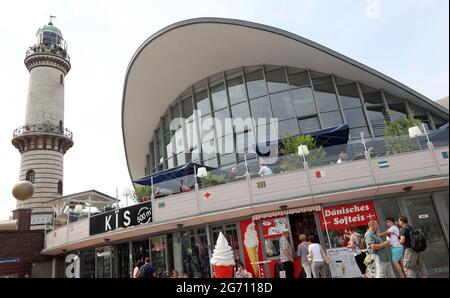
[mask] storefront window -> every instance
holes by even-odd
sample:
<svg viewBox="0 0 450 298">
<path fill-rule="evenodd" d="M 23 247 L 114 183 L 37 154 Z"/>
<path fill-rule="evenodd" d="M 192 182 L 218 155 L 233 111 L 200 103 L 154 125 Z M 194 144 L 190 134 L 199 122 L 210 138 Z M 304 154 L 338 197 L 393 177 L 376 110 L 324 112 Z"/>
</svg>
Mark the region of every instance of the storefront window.
<svg viewBox="0 0 450 298">
<path fill-rule="evenodd" d="M 210 270 L 208 248 L 206 230 L 202 228 L 202 229 L 191 230 L 173 234 L 173 243 L 174 265 L 175 268 L 181 275 L 186 274 L 191 278 L 203 278 L 210 277 Z"/>
<path fill-rule="evenodd" d="M 114 270 L 117 272 L 117 276 L 114 277 L 123 278 L 128 278 L 130 277 L 129 258 L 129 243 L 124 243 L 116 246 L 116 250 L 117 268 Z"/>
<path fill-rule="evenodd" d="M 293 239 L 293 248 L 296 252 L 296 249 L 300 243 L 299 237 L 302 233 L 308 237 L 313 237 L 317 243 L 319 242 L 317 228 L 316 226 L 314 212 L 306 212 L 304 213 L 300 213 L 294 214 L 289 217 L 292 237 Z"/>
<path fill-rule="evenodd" d="M 238 233 L 236 224 L 229 224 L 225 225 L 217 226 L 211 228 L 213 241 L 213 244 L 215 244 L 218 238 L 220 232 L 222 232 L 226 238 L 228 242 L 228 243 L 232 249 L 235 261 L 236 260 L 240 260 Z"/>
<path fill-rule="evenodd" d="M 80 278 L 95 278 L 95 251 L 96 250 L 93 249 L 89 250 L 85 250 L 80 252 Z"/>
<path fill-rule="evenodd" d="M 166 263 L 166 240 L 165 236 L 160 236 L 162 237 L 151 238 L 150 241 L 151 264 L 156 267 L 155 277 L 167 277 L 168 275 Z"/>
<path fill-rule="evenodd" d="M 261 220 L 261 226 L 262 226 L 264 242 L 266 258 L 271 259 L 279 258 L 280 252 L 279 240 L 282 236 L 281 231 L 288 228 L 288 221 L 287 217 L 279 217 L 277 218 L 270 218 Z"/>
<path fill-rule="evenodd" d="M 113 277 L 112 268 L 113 260 L 112 256 L 113 254 L 113 250 L 111 246 L 104 246 L 106 247 L 101 247 L 96 249 L 96 278 L 111 278 Z"/>
<path fill-rule="evenodd" d="M 145 258 L 150 256 L 149 251 L 149 241 L 147 240 L 143 240 L 141 241 L 136 241 L 132 243 L 132 254 L 133 266 L 135 265 L 138 260 L 145 261 Z"/>
</svg>

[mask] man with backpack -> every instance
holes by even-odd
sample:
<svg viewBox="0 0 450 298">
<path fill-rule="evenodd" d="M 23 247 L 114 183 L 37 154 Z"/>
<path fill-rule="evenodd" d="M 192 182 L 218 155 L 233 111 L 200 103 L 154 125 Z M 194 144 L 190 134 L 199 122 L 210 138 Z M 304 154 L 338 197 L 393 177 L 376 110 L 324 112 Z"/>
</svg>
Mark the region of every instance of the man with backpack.
<svg viewBox="0 0 450 298">
<path fill-rule="evenodd" d="M 139 277 L 142 278 L 154 278 L 155 269 L 154 268 L 151 264 L 150 262 L 150 258 L 146 256 L 145 260 L 145 264 L 142 266 L 141 267 Z"/>
<path fill-rule="evenodd" d="M 400 232 L 400 242 L 404 247 L 404 252 L 402 261 L 405 272 L 407 278 L 416 278 L 418 274 L 423 278 L 427 278 L 427 272 L 424 263 L 423 257 L 423 253 L 427 245 L 425 236 L 421 232 L 417 230 L 415 231 L 408 223 L 408 219 L 404 216 L 399 217 L 399 223 L 401 227 Z"/>
</svg>

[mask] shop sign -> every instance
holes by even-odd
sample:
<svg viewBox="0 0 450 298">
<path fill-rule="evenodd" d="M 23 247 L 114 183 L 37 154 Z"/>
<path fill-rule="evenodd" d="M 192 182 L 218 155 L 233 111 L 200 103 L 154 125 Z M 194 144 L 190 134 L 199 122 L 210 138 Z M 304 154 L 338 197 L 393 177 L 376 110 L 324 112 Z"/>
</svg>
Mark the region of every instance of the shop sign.
<svg viewBox="0 0 450 298">
<path fill-rule="evenodd" d="M 212 197 L 212 193 L 208 191 L 206 191 L 203 195 L 205 199 L 208 199 Z"/>
<path fill-rule="evenodd" d="M 13 258 L 11 259 L 0 259 L 0 265 L 7 264 L 17 263 L 19 262 L 19 258 Z"/>
<path fill-rule="evenodd" d="M 253 277 L 260 278 L 266 277 L 264 266 L 265 262 L 263 262 L 262 246 L 260 241 L 260 237 L 258 231 L 258 223 L 251 220 L 244 220 L 240 222 L 241 240 L 243 244 L 244 264 L 247 271 L 251 273 Z"/>
<path fill-rule="evenodd" d="M 319 211 L 319 215 L 322 228 L 325 230 L 325 222 L 328 230 L 333 230 L 340 229 L 344 230 L 351 226 L 363 226 L 367 225 L 370 220 L 374 219 L 376 220 L 377 218 L 374 205 L 372 201 L 367 201 L 365 202 L 358 202 L 350 204 L 336 206 L 324 208 L 323 213 Z"/>
<path fill-rule="evenodd" d="M 261 222 L 263 230 L 263 235 L 265 239 L 276 238 L 277 238 L 281 237 L 282 231 L 282 230 L 287 229 L 288 229 L 287 217 L 283 216 L 284 217 L 272 218 L 262 219 Z"/>
<path fill-rule="evenodd" d="M 52 224 L 53 220 L 53 213 L 34 213 L 36 214 L 32 214 L 31 217 L 30 225 L 39 225 Z"/>
<path fill-rule="evenodd" d="M 124 208 L 118 209 L 90 217 L 90 235 L 93 235 L 103 233 L 120 228 L 126 228 L 132 226 L 136 226 L 142 224 L 150 223 L 152 220 L 152 212 L 151 203 L 152 202 L 148 201 L 143 203 Z"/>
<path fill-rule="evenodd" d="M 379 160 L 378 165 L 380 169 L 389 168 L 389 161 L 385 160 L 381 161 L 380 162 Z"/>
<path fill-rule="evenodd" d="M 449 152 L 441 152 L 443 159 L 449 159 Z"/>
</svg>

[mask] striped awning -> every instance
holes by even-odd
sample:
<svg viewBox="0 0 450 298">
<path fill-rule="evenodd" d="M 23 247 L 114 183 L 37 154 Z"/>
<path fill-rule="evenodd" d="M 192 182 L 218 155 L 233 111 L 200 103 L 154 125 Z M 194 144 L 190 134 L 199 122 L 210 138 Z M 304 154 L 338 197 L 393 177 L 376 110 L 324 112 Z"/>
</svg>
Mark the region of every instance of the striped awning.
<svg viewBox="0 0 450 298">
<path fill-rule="evenodd" d="M 275 217 L 299 213 L 317 211 L 321 211 L 321 206 L 319 205 L 313 205 L 311 206 L 299 207 L 297 208 L 282 210 L 275 211 L 263 213 L 253 215 L 252 218 L 254 221 L 257 220 L 267 218 Z"/>
</svg>

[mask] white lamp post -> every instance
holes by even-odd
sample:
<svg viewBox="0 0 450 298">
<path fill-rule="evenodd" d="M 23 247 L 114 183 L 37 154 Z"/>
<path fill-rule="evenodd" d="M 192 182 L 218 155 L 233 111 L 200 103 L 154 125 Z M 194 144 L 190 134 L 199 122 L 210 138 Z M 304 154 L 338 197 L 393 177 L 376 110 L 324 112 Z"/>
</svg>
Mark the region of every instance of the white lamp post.
<svg viewBox="0 0 450 298">
<path fill-rule="evenodd" d="M 126 207 L 128 207 L 128 196 L 131 196 L 132 195 L 131 190 L 130 188 L 124 188 L 123 191 L 123 196 L 125 196 L 126 200 Z"/>
<path fill-rule="evenodd" d="M 309 150 L 307 146 L 308 145 L 305 145 L 301 144 L 298 148 L 298 155 L 302 157 L 303 157 L 303 161 L 306 162 L 306 156 L 309 155 Z"/>
<path fill-rule="evenodd" d="M 197 177 L 202 178 L 206 177 L 207 175 L 207 171 L 206 167 L 199 167 L 197 171 Z"/>
</svg>

